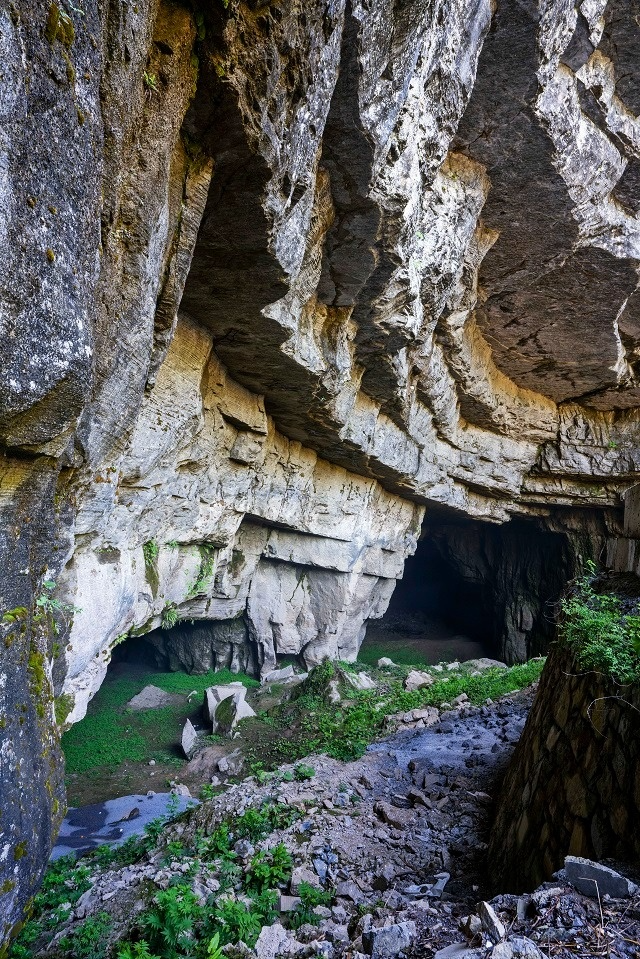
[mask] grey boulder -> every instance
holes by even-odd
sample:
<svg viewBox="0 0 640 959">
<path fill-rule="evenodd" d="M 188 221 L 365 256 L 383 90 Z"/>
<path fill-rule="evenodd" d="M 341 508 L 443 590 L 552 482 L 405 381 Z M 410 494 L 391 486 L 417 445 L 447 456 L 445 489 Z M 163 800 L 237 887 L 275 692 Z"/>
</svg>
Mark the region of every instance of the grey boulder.
<svg viewBox="0 0 640 959">
<path fill-rule="evenodd" d="M 371 928 L 362 934 L 362 940 L 365 953 L 375 959 L 385 959 L 409 948 L 415 939 L 416 935 L 416 927 L 414 921 L 407 921 L 383 927 Z"/>
<path fill-rule="evenodd" d="M 572 886 L 584 895 L 594 898 L 601 897 L 606 894 L 613 898 L 627 898 L 633 896 L 638 890 L 638 886 L 611 868 L 584 858 L 578 857 L 566 856 L 564 866 L 567 879 Z"/>
</svg>

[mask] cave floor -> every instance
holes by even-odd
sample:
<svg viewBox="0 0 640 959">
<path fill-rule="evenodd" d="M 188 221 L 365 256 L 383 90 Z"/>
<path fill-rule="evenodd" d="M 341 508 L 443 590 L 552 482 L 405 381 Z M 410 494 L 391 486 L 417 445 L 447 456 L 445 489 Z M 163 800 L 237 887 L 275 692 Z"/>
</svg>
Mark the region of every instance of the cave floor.
<svg viewBox="0 0 640 959">
<path fill-rule="evenodd" d="M 398 664 L 421 666 L 486 657 L 495 658 L 495 653 L 489 645 L 464 634 L 440 620 L 420 612 L 387 614 L 381 621 L 370 622 L 358 656 L 359 662 L 374 666 L 381 657 L 388 657 Z"/>
<path fill-rule="evenodd" d="M 182 728 L 188 718 L 206 740 L 209 761 L 230 754 L 237 746 L 236 742 L 206 735 L 201 713 L 204 689 L 214 684 L 242 680 L 248 688 L 247 700 L 259 714 L 278 703 L 282 693 L 278 688 L 260 689 L 256 680 L 224 671 L 193 676 L 183 672 L 164 672 L 148 664 L 114 661 L 110 666 L 103 684 L 89 705 L 86 719 L 65 733 L 62 740 L 66 761 L 66 784 L 69 805 L 76 808 L 131 794 L 165 791 L 178 781 L 186 784 L 196 795 L 201 784 L 198 774 L 193 775 L 179 745 Z M 417 667 L 468 660 L 492 655 L 487 646 L 455 631 L 439 621 L 419 613 L 404 613 L 386 617 L 381 623 L 370 624 L 358 658 L 361 664 L 371 667 L 384 655 L 400 665 Z M 127 702 L 147 685 L 153 685 L 178 696 L 173 704 L 154 709 L 135 711 L 127 709 Z M 261 727 L 261 734 L 268 738 L 272 731 Z"/>
</svg>

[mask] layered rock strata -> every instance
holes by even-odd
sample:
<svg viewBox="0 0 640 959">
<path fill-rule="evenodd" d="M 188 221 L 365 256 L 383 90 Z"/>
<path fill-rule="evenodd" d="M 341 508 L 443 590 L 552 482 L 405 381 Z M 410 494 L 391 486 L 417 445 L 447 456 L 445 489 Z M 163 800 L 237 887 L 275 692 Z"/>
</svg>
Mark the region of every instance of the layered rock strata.
<svg viewBox="0 0 640 959">
<path fill-rule="evenodd" d="M 129 632 L 188 617 L 227 624 L 231 656 L 240 618 L 249 644 L 236 658 L 270 666 L 279 652 L 295 652 L 311 663 L 325 655 L 354 656 L 368 618 L 382 613 L 429 503 L 495 523 L 527 515 L 553 527 L 556 509 L 597 511 L 600 532 L 620 564 L 636 562 L 622 525 L 621 494 L 638 480 L 637 166 L 639 159 L 636 6 L 611 0 L 545 4 L 456 0 L 407 4 L 328 0 L 180 5 L 152 0 L 124 5 L 88 0 L 81 7 L 21 0 L 0 10 L 3 71 L 0 81 L 1 439 L 3 694 L 2 915 L 11 927 L 35 883 L 63 802 L 53 689 L 60 723 L 79 719 L 105 671 L 112 645 Z"/>
</svg>

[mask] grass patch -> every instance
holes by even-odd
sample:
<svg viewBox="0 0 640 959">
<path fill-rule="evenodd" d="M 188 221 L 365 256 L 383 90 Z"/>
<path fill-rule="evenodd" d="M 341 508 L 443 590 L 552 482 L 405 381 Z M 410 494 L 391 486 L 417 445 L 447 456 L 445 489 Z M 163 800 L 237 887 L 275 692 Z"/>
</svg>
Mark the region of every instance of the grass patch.
<svg viewBox="0 0 640 959">
<path fill-rule="evenodd" d="M 596 570 L 594 563 L 587 563 L 587 573 L 577 580 L 571 594 L 562 600 L 558 633 L 560 641 L 572 649 L 581 670 L 598 672 L 611 677 L 617 683 L 628 684 L 640 681 L 640 616 L 624 612 L 622 599 L 615 595 L 595 593 L 593 586 Z"/>
<path fill-rule="evenodd" d="M 379 659 L 384 658 L 391 658 L 395 664 L 409 666 L 429 666 L 428 657 L 418 649 L 396 643 L 387 643 L 367 642 L 366 638 L 358 654 L 358 662 L 371 667 L 376 667 Z"/>
<path fill-rule="evenodd" d="M 490 669 L 477 676 L 453 674 L 427 688 L 411 692 L 403 690 L 401 677 L 393 674 L 382 675 L 382 684 L 377 690 L 358 692 L 340 677 L 340 670 L 333 664 L 327 663 L 315 668 L 304 683 L 294 692 L 290 701 L 277 707 L 268 715 L 243 723 L 243 738 L 247 744 L 245 752 L 249 758 L 262 763 L 265 769 L 301 759 L 314 752 L 323 752 L 334 758 L 349 761 L 360 758 L 368 744 L 384 732 L 386 716 L 427 705 L 438 706 L 465 692 L 472 704 L 479 704 L 525 687 L 538 679 L 544 664 L 543 658 L 506 669 Z M 330 702 L 327 696 L 328 685 L 337 680 L 344 701 L 336 705 Z"/>
<path fill-rule="evenodd" d="M 83 774 L 102 766 L 114 767 L 126 762 L 139 762 L 157 757 L 179 759 L 176 747 L 182 725 L 200 706 L 203 693 L 208 686 L 241 680 L 248 687 L 259 685 L 256 680 L 224 670 L 200 675 L 190 675 L 179 672 L 160 673 L 152 672 L 141 676 L 108 678 L 89 705 L 86 719 L 73 726 L 62 737 L 62 745 L 65 755 L 67 773 Z M 186 695 L 194 691 L 198 694 L 191 701 L 149 710 L 134 711 L 125 709 L 127 702 L 147 684 L 152 684 L 172 693 Z"/>
</svg>

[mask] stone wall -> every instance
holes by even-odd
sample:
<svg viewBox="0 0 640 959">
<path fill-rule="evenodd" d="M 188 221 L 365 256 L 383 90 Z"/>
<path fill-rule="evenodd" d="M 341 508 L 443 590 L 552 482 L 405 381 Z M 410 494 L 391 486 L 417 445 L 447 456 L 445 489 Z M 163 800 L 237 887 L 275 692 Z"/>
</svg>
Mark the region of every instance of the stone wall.
<svg viewBox="0 0 640 959">
<path fill-rule="evenodd" d="M 518 892 L 533 889 L 563 865 L 564 857 L 569 854 L 600 860 L 607 857 L 629 862 L 640 857 L 640 690 L 635 687 L 621 687 L 599 674 L 579 672 L 569 653 L 556 647 L 548 659 L 532 709 L 508 771 L 500 796 L 488 854 L 492 880 L 500 891 Z"/>
</svg>

